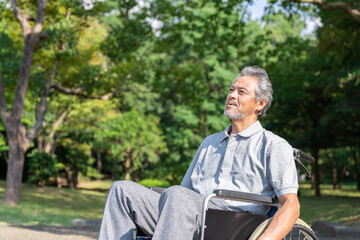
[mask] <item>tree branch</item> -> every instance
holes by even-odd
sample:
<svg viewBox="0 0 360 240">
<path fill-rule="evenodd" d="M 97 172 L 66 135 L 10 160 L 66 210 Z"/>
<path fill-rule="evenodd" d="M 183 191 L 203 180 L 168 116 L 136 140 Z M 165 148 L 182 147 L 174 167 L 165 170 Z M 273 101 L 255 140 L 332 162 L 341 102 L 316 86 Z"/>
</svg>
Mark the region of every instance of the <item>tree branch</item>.
<svg viewBox="0 0 360 240">
<path fill-rule="evenodd" d="M 9 114 L 7 106 L 5 94 L 5 90 L 2 75 L 1 71 L 0 74 L 0 109 L 1 115 L 3 122 L 4 125 L 8 124 L 7 123 L 7 121 L 10 115 Z"/>
<path fill-rule="evenodd" d="M 44 145 L 44 152 L 49 153 L 51 153 L 53 149 L 55 141 L 52 141 L 58 128 L 60 125 L 64 120 L 68 114 L 71 108 L 69 105 L 67 108 L 51 126 L 51 130 L 49 134 L 46 138 Z"/>
<path fill-rule="evenodd" d="M 40 0 L 38 4 L 37 12 L 36 21 L 34 29 L 35 34 L 36 33 L 40 33 L 42 30 L 44 20 L 46 4 L 47 0 Z"/>
<path fill-rule="evenodd" d="M 52 84 L 52 82 L 56 74 L 58 64 L 60 60 L 58 57 L 53 66 L 53 67 L 49 80 L 44 90 L 41 95 L 40 105 L 36 123 L 34 125 L 28 132 L 27 137 L 30 142 L 34 139 L 37 133 L 40 129 L 44 120 L 47 109 L 47 97 Z"/>
<path fill-rule="evenodd" d="M 18 5 L 17 0 L 11 0 L 14 14 L 21 26 L 23 31 L 24 41 L 23 54 L 19 71 L 18 79 L 15 91 L 15 96 L 14 98 L 12 111 L 11 115 L 12 121 L 19 123 L 21 122 L 23 111 L 25 98 L 29 80 L 31 66 L 36 44 L 37 44 L 40 39 L 40 33 L 42 29 L 44 17 L 44 12 L 46 0 L 39 0 L 37 14 L 38 14 L 34 30 L 31 27 L 24 12 Z"/>
<path fill-rule="evenodd" d="M 360 12 L 359 10 L 354 8 L 349 4 L 346 2 L 325 2 L 322 0 L 299 0 L 295 2 L 303 3 L 310 3 L 318 6 L 324 9 L 325 10 L 337 9 L 342 10 L 346 12 L 353 18 L 358 22 L 360 23 Z M 294 2 L 296 1 L 295 0 L 291 0 Z"/>
<path fill-rule="evenodd" d="M 81 93 L 82 91 L 87 89 L 87 87 L 85 87 L 74 89 L 67 88 L 54 83 L 51 86 L 51 88 L 53 88 L 57 90 L 59 92 L 68 95 L 72 95 L 79 96 L 84 98 L 93 99 L 101 99 L 101 97 L 93 96 L 91 96 Z"/>
<path fill-rule="evenodd" d="M 23 36 L 24 36 L 28 35 L 31 31 L 31 27 L 27 19 L 28 19 L 28 17 L 24 12 L 18 5 L 18 4 L 17 0 L 11 0 L 12 6 L 13 11 L 14 15 L 20 24 L 23 31 Z"/>
<path fill-rule="evenodd" d="M 84 98 L 93 99 L 102 99 L 101 97 L 97 96 L 91 96 L 81 93 L 84 91 L 88 89 L 96 83 L 100 78 L 100 76 L 97 76 L 92 83 L 89 84 L 83 87 L 78 88 L 74 89 L 69 88 L 61 86 L 61 85 L 54 83 L 51 84 L 51 88 L 53 88 L 57 90 L 59 92 L 68 95 L 72 95 L 79 96 Z"/>
<path fill-rule="evenodd" d="M 7 22 L 5 26 L 3 28 L 1 32 L 1 34 L 3 34 L 9 25 L 9 22 Z"/>
<path fill-rule="evenodd" d="M 120 92 L 120 88 L 130 79 L 134 71 L 135 70 L 142 59 L 142 56 L 141 58 L 135 65 L 130 72 L 126 77 L 127 78 L 124 78 L 122 82 L 116 86 L 116 88 L 111 92 L 103 96 L 102 97 L 101 99 L 107 100 L 111 98 L 116 94 Z"/>
<path fill-rule="evenodd" d="M 82 91 L 86 90 L 87 89 L 91 86 L 97 81 L 99 80 L 99 77 L 95 78 L 94 82 L 86 86 L 81 88 L 73 89 L 67 88 L 54 83 L 51 86 L 51 87 L 64 94 L 70 95 L 74 95 L 79 96 L 85 98 L 92 99 L 107 100 L 115 96 L 117 93 L 122 92 L 121 89 L 126 82 L 131 78 L 133 73 L 138 66 L 142 59 L 145 54 L 146 50 L 138 62 L 134 65 L 129 74 L 116 86 L 114 90 L 102 96 L 90 96 L 82 93 Z"/>
</svg>

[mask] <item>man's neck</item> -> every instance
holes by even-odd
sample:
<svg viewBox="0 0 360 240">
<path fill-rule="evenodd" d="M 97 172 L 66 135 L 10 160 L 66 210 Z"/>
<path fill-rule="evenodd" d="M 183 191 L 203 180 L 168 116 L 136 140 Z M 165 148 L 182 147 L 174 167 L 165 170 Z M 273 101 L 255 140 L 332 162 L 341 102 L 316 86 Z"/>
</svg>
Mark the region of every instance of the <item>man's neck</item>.
<svg viewBox="0 0 360 240">
<path fill-rule="evenodd" d="M 250 118 L 246 118 L 246 117 L 242 119 L 238 120 L 233 120 L 232 123 L 232 128 L 230 134 L 234 134 L 242 132 L 244 130 L 250 126 L 257 121 L 257 116 Z"/>
</svg>

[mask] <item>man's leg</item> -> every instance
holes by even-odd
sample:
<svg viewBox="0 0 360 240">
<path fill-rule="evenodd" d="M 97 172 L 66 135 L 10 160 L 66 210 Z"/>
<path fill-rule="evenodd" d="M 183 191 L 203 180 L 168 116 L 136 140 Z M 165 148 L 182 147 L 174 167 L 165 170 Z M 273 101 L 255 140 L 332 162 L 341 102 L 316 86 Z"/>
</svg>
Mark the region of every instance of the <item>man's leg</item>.
<svg viewBox="0 0 360 240">
<path fill-rule="evenodd" d="M 152 235 L 156 226 L 159 213 L 158 205 L 160 194 L 138 184 L 130 181 L 118 181 L 113 183 L 109 190 L 104 209 L 103 217 L 98 239 L 100 240 L 109 239 L 134 240 L 134 229 L 138 226 L 146 233 Z"/>
<path fill-rule="evenodd" d="M 159 209 L 160 213 L 158 223 L 153 236 L 152 240 L 164 240 L 168 239 L 175 240 L 185 240 L 198 239 L 200 232 L 201 217 L 203 198 L 201 195 L 191 190 L 181 186 L 173 186 L 164 191 L 161 195 L 159 203 Z"/>
</svg>

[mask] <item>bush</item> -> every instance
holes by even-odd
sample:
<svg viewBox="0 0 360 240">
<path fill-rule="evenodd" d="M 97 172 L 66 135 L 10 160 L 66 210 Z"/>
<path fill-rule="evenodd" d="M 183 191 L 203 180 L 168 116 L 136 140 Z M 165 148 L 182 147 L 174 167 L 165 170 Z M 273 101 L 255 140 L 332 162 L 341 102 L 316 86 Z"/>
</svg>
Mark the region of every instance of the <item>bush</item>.
<svg viewBox="0 0 360 240">
<path fill-rule="evenodd" d="M 167 188 L 171 186 L 172 185 L 168 182 L 164 180 L 154 179 L 144 179 L 138 182 L 138 183 L 146 187 L 162 187 Z"/>
<path fill-rule="evenodd" d="M 27 156 L 31 159 L 29 159 L 29 176 L 30 174 L 29 181 L 31 183 L 35 183 L 39 186 L 44 186 L 51 176 L 57 172 L 57 160 L 56 155 L 43 152 L 39 152 L 35 149 Z"/>
</svg>

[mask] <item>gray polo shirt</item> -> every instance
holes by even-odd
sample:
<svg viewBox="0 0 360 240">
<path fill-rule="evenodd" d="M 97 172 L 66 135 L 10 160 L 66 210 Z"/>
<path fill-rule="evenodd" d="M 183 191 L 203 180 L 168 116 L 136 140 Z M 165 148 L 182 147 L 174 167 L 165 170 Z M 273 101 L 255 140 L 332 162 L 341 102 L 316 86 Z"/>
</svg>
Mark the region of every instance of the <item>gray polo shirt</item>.
<svg viewBox="0 0 360 240">
<path fill-rule="evenodd" d="M 272 197 L 279 196 L 290 193 L 297 193 L 298 187 L 297 174 L 294 160 L 292 147 L 282 138 L 263 128 L 258 120 L 240 133 L 228 135 L 231 129 L 231 124 L 222 132 L 217 133 L 207 137 L 200 146 L 188 170 L 185 175 L 181 185 L 194 190 L 204 196 L 211 194 L 216 189 L 226 189 L 259 194 Z M 246 211 L 261 214 L 265 214 L 269 211 L 269 207 L 265 206 L 228 200 L 216 199 L 211 200 L 221 208 L 229 210 Z"/>
</svg>

